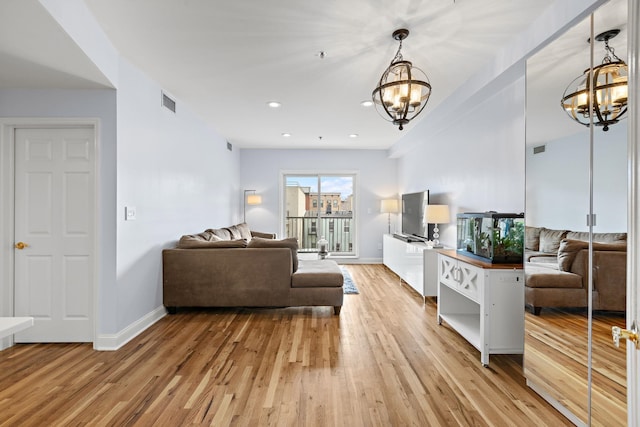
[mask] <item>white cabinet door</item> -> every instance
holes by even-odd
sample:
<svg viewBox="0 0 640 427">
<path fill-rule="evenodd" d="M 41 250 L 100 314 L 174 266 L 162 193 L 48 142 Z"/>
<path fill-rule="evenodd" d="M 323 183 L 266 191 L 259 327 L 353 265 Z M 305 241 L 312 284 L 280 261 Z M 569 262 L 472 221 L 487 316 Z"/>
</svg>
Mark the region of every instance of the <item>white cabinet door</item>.
<svg viewBox="0 0 640 427">
<path fill-rule="evenodd" d="M 457 287 L 458 291 L 467 296 L 475 302 L 479 302 L 479 298 L 481 297 L 481 292 L 483 284 L 484 270 L 466 263 L 458 262 L 457 266 L 458 272 L 458 282 Z"/>
<path fill-rule="evenodd" d="M 453 289 L 457 289 L 458 285 L 458 281 L 457 277 L 458 273 L 458 264 L 457 260 L 444 256 L 439 256 L 438 276 L 441 283 Z"/>
</svg>

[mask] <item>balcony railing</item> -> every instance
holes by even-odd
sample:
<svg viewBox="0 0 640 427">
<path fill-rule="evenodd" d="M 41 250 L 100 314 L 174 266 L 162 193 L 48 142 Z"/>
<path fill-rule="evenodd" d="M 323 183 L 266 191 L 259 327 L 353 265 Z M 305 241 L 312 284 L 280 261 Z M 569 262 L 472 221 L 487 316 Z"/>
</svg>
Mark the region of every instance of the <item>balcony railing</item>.
<svg viewBox="0 0 640 427">
<path fill-rule="evenodd" d="M 341 254 L 345 255 L 354 253 L 353 230 L 353 218 L 351 213 L 347 214 L 338 213 L 330 215 L 318 217 L 286 217 L 285 228 L 286 237 L 297 237 L 299 244 L 299 252 L 317 252 L 317 241 L 323 237 L 329 242 L 329 252 L 333 254 Z"/>
</svg>

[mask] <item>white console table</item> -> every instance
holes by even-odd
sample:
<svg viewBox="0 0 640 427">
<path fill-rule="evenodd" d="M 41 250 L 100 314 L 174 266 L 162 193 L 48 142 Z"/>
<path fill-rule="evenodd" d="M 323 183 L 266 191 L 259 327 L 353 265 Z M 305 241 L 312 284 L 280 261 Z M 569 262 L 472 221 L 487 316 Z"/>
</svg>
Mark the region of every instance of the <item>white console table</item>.
<svg viewBox="0 0 640 427">
<path fill-rule="evenodd" d="M 481 364 L 488 367 L 490 354 L 522 354 L 524 350 L 524 274 L 521 264 L 493 264 L 460 255 L 455 250 L 439 251 L 438 260 L 438 325 L 444 321 L 481 352 Z"/>
<path fill-rule="evenodd" d="M 383 263 L 423 297 L 437 295 L 437 275 L 438 253 L 436 249 L 427 248 L 426 244 L 422 242 L 406 242 L 396 238 L 389 234 L 383 235 Z"/>
</svg>

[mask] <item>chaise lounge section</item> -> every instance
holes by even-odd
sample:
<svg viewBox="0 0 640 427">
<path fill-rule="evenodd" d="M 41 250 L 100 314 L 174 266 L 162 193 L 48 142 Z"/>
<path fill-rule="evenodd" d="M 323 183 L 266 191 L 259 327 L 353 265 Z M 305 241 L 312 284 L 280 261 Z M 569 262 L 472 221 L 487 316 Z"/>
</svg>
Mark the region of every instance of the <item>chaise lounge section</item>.
<svg viewBox="0 0 640 427">
<path fill-rule="evenodd" d="M 337 263 L 332 260 L 298 260 L 297 254 L 298 244 L 295 238 L 277 240 L 274 235 L 251 231 L 245 223 L 222 229 L 210 229 L 200 234 L 182 236 L 176 248 L 163 250 L 163 303 L 170 313 L 175 313 L 178 307 L 278 307 L 301 306 L 332 306 L 336 315 L 340 313 L 343 302 L 343 275 Z"/>
</svg>

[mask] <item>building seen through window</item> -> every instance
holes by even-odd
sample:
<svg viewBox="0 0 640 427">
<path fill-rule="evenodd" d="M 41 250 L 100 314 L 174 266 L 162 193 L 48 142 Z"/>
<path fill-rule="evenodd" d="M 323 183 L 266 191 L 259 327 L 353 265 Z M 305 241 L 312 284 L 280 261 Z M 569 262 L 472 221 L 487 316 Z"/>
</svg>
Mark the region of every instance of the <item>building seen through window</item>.
<svg viewBox="0 0 640 427">
<path fill-rule="evenodd" d="M 285 237 L 295 237 L 299 240 L 299 252 L 316 252 L 316 242 L 323 236 L 329 243 L 329 251 L 333 256 L 348 255 L 355 255 L 354 221 L 355 213 L 353 208 L 355 175 L 341 175 L 337 176 L 325 175 L 285 175 L 285 202 L 284 211 L 287 215 L 283 218 Z"/>
</svg>

